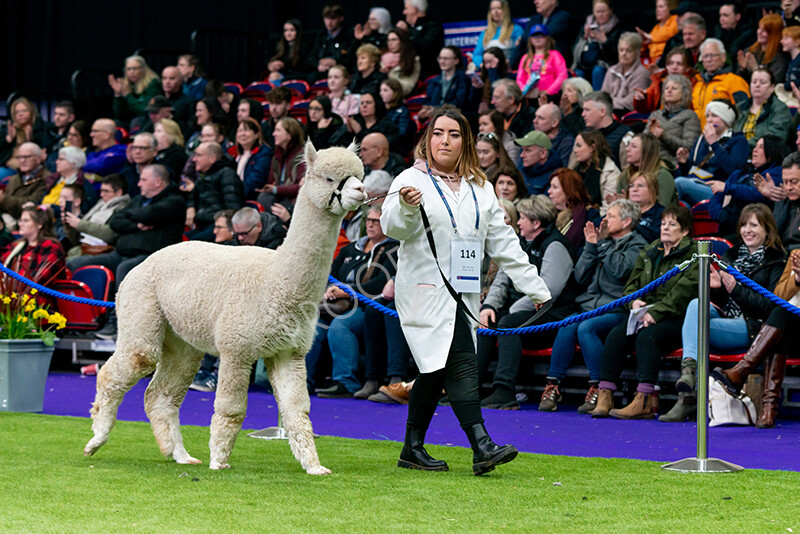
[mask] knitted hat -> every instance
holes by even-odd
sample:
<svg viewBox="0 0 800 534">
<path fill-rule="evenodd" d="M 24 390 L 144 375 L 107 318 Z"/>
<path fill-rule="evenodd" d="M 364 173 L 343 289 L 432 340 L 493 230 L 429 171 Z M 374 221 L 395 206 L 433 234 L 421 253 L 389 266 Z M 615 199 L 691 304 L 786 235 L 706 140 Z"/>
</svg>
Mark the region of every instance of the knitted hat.
<svg viewBox="0 0 800 534">
<path fill-rule="evenodd" d="M 729 128 L 733 126 L 736 118 L 736 114 L 731 104 L 725 101 L 715 100 L 709 103 L 708 103 L 705 109 L 706 113 L 710 112 L 721 119 Z"/>
</svg>

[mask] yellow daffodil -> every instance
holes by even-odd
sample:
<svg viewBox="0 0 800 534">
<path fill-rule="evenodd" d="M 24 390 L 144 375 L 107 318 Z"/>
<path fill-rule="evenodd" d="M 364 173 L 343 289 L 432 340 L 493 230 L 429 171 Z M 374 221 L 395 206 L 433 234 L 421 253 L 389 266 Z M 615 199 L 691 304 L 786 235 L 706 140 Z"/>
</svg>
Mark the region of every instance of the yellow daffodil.
<svg viewBox="0 0 800 534">
<path fill-rule="evenodd" d="M 26 323 L 28 320 L 29 319 L 25 316 L 18 315 L 16 321 L 19 323 Z"/>
<path fill-rule="evenodd" d="M 4 296 L 3 299 L 3 303 L 8 304 L 11 302 L 11 298 L 6 296 Z"/>
<path fill-rule="evenodd" d="M 32 315 L 33 319 L 43 319 L 47 320 L 49 318 L 49 314 L 46 310 L 42 309 L 40 309 L 35 311 Z"/>
<path fill-rule="evenodd" d="M 36 308 L 35 302 L 31 301 L 24 307 L 24 311 L 28 313 L 33 312 Z"/>
<path fill-rule="evenodd" d="M 14 299 L 18 298 L 17 294 L 14 292 L 12 292 L 11 297 L 13 299 Z"/>
<path fill-rule="evenodd" d="M 38 290 L 34 288 L 32 288 L 30 292 L 31 295 L 34 295 L 38 293 Z"/>
<path fill-rule="evenodd" d="M 21 301 L 23 305 L 27 304 L 27 303 L 30 299 L 29 295 L 25 294 L 27 295 L 23 295 Z"/>
</svg>

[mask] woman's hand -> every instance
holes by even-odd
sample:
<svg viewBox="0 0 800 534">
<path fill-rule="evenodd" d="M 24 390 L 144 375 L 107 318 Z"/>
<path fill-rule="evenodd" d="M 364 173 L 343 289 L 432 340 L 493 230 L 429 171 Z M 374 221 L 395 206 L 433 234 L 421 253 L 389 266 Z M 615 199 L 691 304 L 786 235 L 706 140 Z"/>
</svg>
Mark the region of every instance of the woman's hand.
<svg viewBox="0 0 800 534">
<path fill-rule="evenodd" d="M 661 126 L 660 122 L 656 119 L 652 119 L 648 125 L 650 133 L 656 137 L 660 139 L 664 132 L 663 128 Z"/>
<path fill-rule="evenodd" d="M 606 33 L 602 29 L 599 28 L 595 29 L 588 29 L 588 37 L 601 44 L 605 44 L 608 39 Z"/>
<path fill-rule="evenodd" d="M 644 45 L 648 44 L 652 42 L 652 36 L 651 34 L 646 32 L 638 27 L 635 28 L 636 31 L 640 36 L 642 39 Z"/>
<path fill-rule="evenodd" d="M 648 312 L 643 315 L 642 322 L 643 328 L 646 328 L 656 323 L 655 319 L 651 316 L 649 312 Z"/>
<path fill-rule="evenodd" d="M 385 285 L 382 291 L 381 295 L 385 300 L 390 301 L 394 300 L 395 290 L 395 283 L 394 279 L 389 279 Z"/>
<path fill-rule="evenodd" d="M 284 62 L 281 60 L 273 60 L 268 63 L 268 70 L 271 72 L 280 72 L 284 67 Z"/>
<path fill-rule="evenodd" d="M 422 194 L 419 190 L 411 186 L 407 186 L 400 189 L 400 196 L 403 201 L 407 204 L 411 206 L 417 206 L 421 203 Z"/>
<path fill-rule="evenodd" d="M 539 106 L 543 106 L 549 103 L 547 92 L 541 91 L 538 96 L 538 102 Z"/>
<path fill-rule="evenodd" d="M 349 295 L 337 286 L 331 284 L 326 291 L 324 297 L 327 300 L 335 300 L 341 298 L 349 298 Z"/>
<path fill-rule="evenodd" d="M 6 142 L 9 144 L 14 144 L 17 132 L 15 124 L 9 120 L 7 123 L 7 131 Z"/>
<path fill-rule="evenodd" d="M 794 250 L 790 258 L 792 265 L 791 269 L 794 276 L 796 285 L 800 285 L 800 252 Z"/>
<path fill-rule="evenodd" d="M 352 117 L 354 116 L 348 116 L 346 120 L 346 127 L 349 132 L 358 134 L 362 129 L 361 124 Z"/>
<path fill-rule="evenodd" d="M 761 194 L 768 199 L 774 202 L 778 202 L 785 199 L 787 196 L 786 190 L 780 186 L 776 186 L 768 173 L 766 179 L 758 173 L 754 175 L 754 185 Z"/>
<path fill-rule="evenodd" d="M 711 187 L 712 192 L 715 194 L 719 193 L 724 192 L 725 188 L 725 182 L 717 180 L 711 180 L 706 183 Z"/>
<path fill-rule="evenodd" d="M 688 162 L 690 155 L 690 153 L 688 149 L 684 147 L 680 147 L 676 152 L 676 159 L 680 164 L 684 164 Z"/>
<path fill-rule="evenodd" d="M 71 212 L 63 212 L 62 219 L 64 223 L 73 228 L 77 228 L 77 226 L 80 220 L 76 215 Z"/>
<path fill-rule="evenodd" d="M 634 88 L 634 100 L 640 101 L 644 101 L 646 98 L 646 91 L 647 90 L 636 87 L 638 88 Z"/>
<path fill-rule="evenodd" d="M 706 141 L 710 145 L 712 145 L 719 140 L 720 137 L 715 128 L 709 123 L 707 123 L 703 131 L 703 135 Z"/>
<path fill-rule="evenodd" d="M 731 293 L 735 287 L 737 283 L 735 278 L 730 274 L 725 271 L 719 271 L 719 275 L 721 280 L 722 285 L 728 293 Z"/>
<path fill-rule="evenodd" d="M 636 299 L 631 303 L 631 307 L 634 311 L 635 310 L 646 305 L 645 301 L 644 301 L 640 299 Z"/>
<path fill-rule="evenodd" d="M 357 40 L 361 41 L 368 32 L 365 29 L 365 25 L 363 25 L 359 23 L 355 25 L 353 32 L 354 36 Z"/>
<path fill-rule="evenodd" d="M 118 78 L 111 74 L 108 77 L 108 81 L 109 85 L 113 91 L 115 97 L 125 97 L 128 93 L 128 89 L 126 84 L 123 78 Z"/>
<path fill-rule="evenodd" d="M 719 272 L 715 269 L 710 269 L 710 289 L 718 289 L 722 287 L 721 278 Z"/>
<path fill-rule="evenodd" d="M 738 65 L 742 70 L 747 69 L 747 59 L 744 51 L 740 49 L 737 53 L 736 60 Z"/>
<path fill-rule="evenodd" d="M 480 311 L 479 319 L 482 324 L 489 325 L 496 323 L 496 316 L 495 309 L 487 308 Z"/>
</svg>

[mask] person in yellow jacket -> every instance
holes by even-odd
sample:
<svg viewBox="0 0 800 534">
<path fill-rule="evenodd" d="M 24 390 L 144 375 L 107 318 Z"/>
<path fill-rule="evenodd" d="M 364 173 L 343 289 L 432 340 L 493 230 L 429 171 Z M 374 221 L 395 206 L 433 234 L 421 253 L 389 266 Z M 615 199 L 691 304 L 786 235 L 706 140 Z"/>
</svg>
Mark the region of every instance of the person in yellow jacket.
<svg viewBox="0 0 800 534">
<path fill-rule="evenodd" d="M 743 78 L 733 73 L 730 67 L 726 66 L 726 53 L 724 45 L 720 40 L 713 38 L 708 38 L 700 45 L 701 59 L 705 70 L 701 76 L 701 80 L 694 84 L 693 91 L 693 107 L 701 122 L 701 128 L 705 128 L 705 108 L 708 103 L 716 99 L 725 99 L 735 105 L 750 97 L 749 85 Z"/>
</svg>

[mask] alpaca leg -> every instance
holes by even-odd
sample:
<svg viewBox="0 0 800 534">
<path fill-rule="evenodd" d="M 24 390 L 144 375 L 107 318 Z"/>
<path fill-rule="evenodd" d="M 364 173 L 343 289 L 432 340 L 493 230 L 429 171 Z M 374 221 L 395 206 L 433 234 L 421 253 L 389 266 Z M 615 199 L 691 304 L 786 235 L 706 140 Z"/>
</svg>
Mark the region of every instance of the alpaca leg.
<svg viewBox="0 0 800 534">
<path fill-rule="evenodd" d="M 215 412 L 212 418 L 210 430 L 210 469 L 221 469 L 230 468 L 229 460 L 232 449 L 245 417 L 247 405 L 247 393 L 252 365 L 252 360 L 244 360 L 239 358 L 221 355 L 215 403 L 214 408 Z"/>
<path fill-rule="evenodd" d="M 97 388 L 96 397 L 91 410 L 93 437 L 84 448 L 84 455 L 89 456 L 93 454 L 108 441 L 110 431 L 115 425 L 118 408 L 122 401 L 125 394 L 143 377 L 150 373 L 155 367 L 155 359 L 151 356 L 144 356 L 141 352 L 127 351 L 119 347 L 97 374 Z"/>
<path fill-rule="evenodd" d="M 198 464 L 203 462 L 190 456 L 185 449 L 180 429 L 179 410 L 189 386 L 199 367 L 203 352 L 196 349 L 169 331 L 165 337 L 164 350 L 153 377 L 145 393 L 145 409 L 159 448 L 164 456 L 171 456 L 178 464 Z"/>
<path fill-rule="evenodd" d="M 306 384 L 306 372 L 304 354 L 283 354 L 265 360 L 269 375 L 280 413 L 283 419 L 291 451 L 303 468 L 308 474 L 319 475 L 331 474 L 330 470 L 321 465 L 314 441 L 312 426 L 309 416 L 310 408 L 310 402 Z"/>
</svg>

